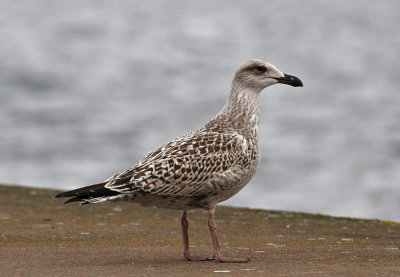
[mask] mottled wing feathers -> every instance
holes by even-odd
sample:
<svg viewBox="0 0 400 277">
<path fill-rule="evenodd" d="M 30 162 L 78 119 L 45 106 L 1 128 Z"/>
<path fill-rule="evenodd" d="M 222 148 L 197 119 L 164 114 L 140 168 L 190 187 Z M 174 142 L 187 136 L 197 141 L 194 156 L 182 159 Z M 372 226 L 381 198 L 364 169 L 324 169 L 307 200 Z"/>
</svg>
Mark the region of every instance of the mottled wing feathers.
<svg viewBox="0 0 400 277">
<path fill-rule="evenodd" d="M 214 132 L 198 132 L 189 133 L 170 142 L 150 153 L 136 165 L 132 168 L 124 172 L 115 175 L 106 181 L 106 188 L 116 192 L 126 194 L 139 191 L 162 195 L 171 195 L 192 196 L 199 195 L 210 189 L 207 185 L 207 181 L 211 179 L 215 174 L 221 173 L 234 166 L 243 166 L 249 163 L 248 156 L 244 154 L 243 148 L 246 144 L 242 136 L 235 134 L 225 134 Z"/>
</svg>

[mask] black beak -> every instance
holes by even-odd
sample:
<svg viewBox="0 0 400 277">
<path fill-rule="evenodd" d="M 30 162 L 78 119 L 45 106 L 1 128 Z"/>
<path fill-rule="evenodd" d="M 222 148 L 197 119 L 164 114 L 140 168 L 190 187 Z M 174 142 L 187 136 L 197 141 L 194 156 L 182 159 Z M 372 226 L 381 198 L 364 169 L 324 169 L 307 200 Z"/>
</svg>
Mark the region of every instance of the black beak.
<svg viewBox="0 0 400 277">
<path fill-rule="evenodd" d="M 284 77 L 276 78 L 275 79 L 280 83 L 290 85 L 296 87 L 303 87 L 303 85 L 302 81 L 298 78 L 294 76 L 286 74 L 284 74 Z"/>
</svg>

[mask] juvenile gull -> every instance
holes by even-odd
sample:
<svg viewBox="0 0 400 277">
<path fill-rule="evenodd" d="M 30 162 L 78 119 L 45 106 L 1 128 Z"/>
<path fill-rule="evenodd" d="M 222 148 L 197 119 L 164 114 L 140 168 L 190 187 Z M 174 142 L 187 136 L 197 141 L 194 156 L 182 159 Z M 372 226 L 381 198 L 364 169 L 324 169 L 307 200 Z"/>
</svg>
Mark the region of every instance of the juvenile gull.
<svg viewBox="0 0 400 277">
<path fill-rule="evenodd" d="M 146 156 L 131 168 L 121 173 L 116 174 L 102 183 L 84 187 L 58 194 L 56 197 L 73 197 L 64 203 L 79 201 L 83 204 L 122 200 L 136 202 L 142 205 L 181 210 L 183 211 L 181 222 L 184 245 L 184 257 L 188 260 L 213 260 L 221 262 L 246 262 L 250 259 L 228 258 L 221 255 L 216 232 L 216 224 L 214 218 L 214 213 L 217 203 L 228 199 L 241 190 L 251 179 L 255 173 L 260 159 L 258 137 L 259 103 L 259 94 L 264 88 L 277 83 L 287 84 L 295 87 L 303 85 L 299 78 L 283 73 L 269 63 L 259 60 L 248 60 L 236 71 L 232 84 L 231 92 L 227 102 L 220 112 L 203 127 L 196 131 L 190 132 L 167 143 Z M 196 208 L 206 209 L 209 213 L 208 224 L 214 248 L 213 258 L 192 256 L 189 251 L 187 211 Z"/>
</svg>

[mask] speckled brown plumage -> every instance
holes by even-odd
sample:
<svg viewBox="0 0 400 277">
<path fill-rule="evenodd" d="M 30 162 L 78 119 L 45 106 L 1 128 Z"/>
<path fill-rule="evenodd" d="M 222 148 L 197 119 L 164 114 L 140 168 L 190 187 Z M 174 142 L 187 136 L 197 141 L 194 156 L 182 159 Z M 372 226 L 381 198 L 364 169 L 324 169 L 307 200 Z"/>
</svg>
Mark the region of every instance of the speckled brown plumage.
<svg viewBox="0 0 400 277">
<path fill-rule="evenodd" d="M 303 85 L 297 77 L 284 74 L 271 65 L 261 60 L 250 60 L 240 67 L 236 73 L 232 83 L 232 88 L 228 101 L 219 113 L 199 130 L 188 133 L 169 142 L 147 155 L 133 167 L 121 173 L 116 174 L 102 183 L 59 194 L 57 197 L 74 197 L 67 202 L 79 201 L 83 204 L 120 200 L 137 202 L 142 205 L 183 210 L 182 224 L 185 246 L 185 257 L 189 260 L 195 260 L 200 259 L 190 255 L 188 243 L 186 211 L 195 208 L 207 209 L 210 213 L 209 218 L 209 225 L 214 244 L 214 259 L 226 262 L 244 262 L 248 260 L 223 258 L 219 251 L 215 230 L 214 211 L 216 204 L 231 197 L 243 188 L 250 180 L 255 173 L 260 159 L 258 140 L 259 96 L 261 90 L 268 86 L 279 82 L 297 86 Z"/>
</svg>

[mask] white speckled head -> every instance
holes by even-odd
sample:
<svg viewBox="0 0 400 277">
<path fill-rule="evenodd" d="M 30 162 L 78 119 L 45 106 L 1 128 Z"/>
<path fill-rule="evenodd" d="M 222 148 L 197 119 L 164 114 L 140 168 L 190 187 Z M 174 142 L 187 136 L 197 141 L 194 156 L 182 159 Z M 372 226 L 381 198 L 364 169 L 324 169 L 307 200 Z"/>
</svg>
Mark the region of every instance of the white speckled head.
<svg viewBox="0 0 400 277">
<path fill-rule="evenodd" d="M 233 83 L 242 87 L 250 88 L 254 90 L 259 91 L 271 85 L 278 83 L 288 84 L 294 86 L 302 86 L 302 82 L 297 77 L 286 74 L 283 73 L 274 66 L 262 60 L 253 59 L 247 61 L 237 70 L 234 78 Z"/>
</svg>

